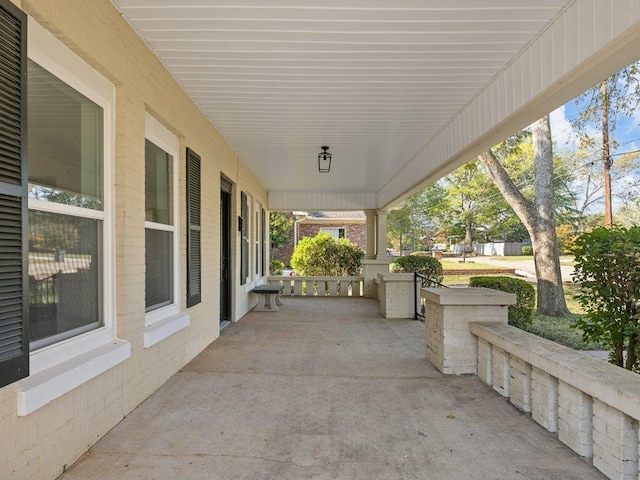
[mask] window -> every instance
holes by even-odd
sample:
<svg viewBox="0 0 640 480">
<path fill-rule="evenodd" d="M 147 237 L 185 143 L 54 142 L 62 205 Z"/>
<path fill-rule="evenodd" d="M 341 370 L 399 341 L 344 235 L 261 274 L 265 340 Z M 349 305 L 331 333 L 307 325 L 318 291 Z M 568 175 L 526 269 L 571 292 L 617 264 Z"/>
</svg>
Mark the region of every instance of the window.
<svg viewBox="0 0 640 480">
<path fill-rule="evenodd" d="M 29 266 L 28 279 L 30 314 L 33 319 L 28 328 L 30 337 L 29 377 L 23 380 L 17 394 L 19 416 L 28 414 L 129 358 L 131 350 L 130 343 L 116 338 L 114 324 L 114 304 L 113 203 L 112 199 L 115 89 L 113 85 L 32 19 L 28 18 L 29 37 L 28 52 L 28 121 L 27 149 L 29 158 L 28 173 L 28 246 Z"/>
<path fill-rule="evenodd" d="M 249 212 L 249 206 L 247 194 L 245 192 L 241 192 L 241 216 L 240 220 L 241 244 L 241 269 L 240 282 L 242 286 L 247 283 L 249 275 L 249 219 L 250 221 Z"/>
<path fill-rule="evenodd" d="M 57 342 L 104 325 L 103 297 L 104 233 L 104 111 L 102 107 L 61 80 L 30 59 L 28 63 L 28 89 L 30 100 L 28 105 L 29 249 L 29 303 L 31 319 L 29 333 L 32 350 Z"/>
<path fill-rule="evenodd" d="M 346 228 L 320 228 L 320 231 L 331 235 L 336 239 L 347 238 L 346 235 Z"/>
<path fill-rule="evenodd" d="M 179 269 L 180 261 L 179 238 L 177 234 L 178 216 L 179 211 L 177 186 L 178 182 L 177 159 L 179 149 L 178 138 L 148 113 L 145 119 L 146 138 L 145 143 L 145 314 L 144 348 L 150 347 L 190 324 L 189 315 L 181 312 L 179 294 L 180 276 Z"/>
<path fill-rule="evenodd" d="M 260 213 L 261 209 L 260 204 L 256 203 L 256 208 L 254 214 L 255 219 L 254 226 L 253 234 L 254 240 L 254 268 L 255 276 L 258 277 L 260 273 L 260 254 L 261 250 L 260 245 Z"/>
<path fill-rule="evenodd" d="M 267 235 L 267 215 L 265 209 L 262 209 L 261 214 L 261 237 L 262 241 L 261 260 L 261 275 L 264 276 L 266 271 L 267 245 L 268 238 Z"/>
<path fill-rule="evenodd" d="M 147 312 L 172 304 L 174 300 L 174 250 L 175 236 L 174 213 L 173 171 L 174 157 L 148 139 L 145 142 L 145 304 L 145 308 Z"/>
</svg>

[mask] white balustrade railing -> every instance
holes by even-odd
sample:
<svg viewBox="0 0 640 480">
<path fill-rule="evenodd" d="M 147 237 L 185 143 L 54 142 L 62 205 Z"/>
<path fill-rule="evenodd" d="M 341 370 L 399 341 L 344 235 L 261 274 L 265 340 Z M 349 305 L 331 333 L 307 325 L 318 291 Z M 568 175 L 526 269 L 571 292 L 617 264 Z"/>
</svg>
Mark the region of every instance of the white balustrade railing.
<svg viewBox="0 0 640 480">
<path fill-rule="evenodd" d="M 281 296 L 350 296 L 359 297 L 363 295 L 363 287 L 364 277 L 359 276 L 268 276 L 268 284 L 280 284 L 284 286 Z"/>
<path fill-rule="evenodd" d="M 557 434 L 559 440 L 580 455 L 591 459 L 594 466 L 612 480 L 636 480 L 640 478 L 639 464 L 640 376 L 636 374 L 526 332 L 507 325 L 470 324 L 470 331 L 478 340 L 478 376 L 522 411 L 531 413 L 533 419 L 549 431 Z"/>
</svg>

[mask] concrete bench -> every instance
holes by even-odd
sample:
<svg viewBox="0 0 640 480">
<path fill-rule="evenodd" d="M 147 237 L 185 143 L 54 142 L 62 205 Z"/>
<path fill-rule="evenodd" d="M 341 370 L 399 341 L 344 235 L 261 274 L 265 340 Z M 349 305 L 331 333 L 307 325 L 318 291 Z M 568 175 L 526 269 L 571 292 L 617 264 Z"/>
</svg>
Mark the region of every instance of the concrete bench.
<svg viewBox="0 0 640 480">
<path fill-rule="evenodd" d="M 259 295 L 258 305 L 253 309 L 256 311 L 279 311 L 278 307 L 283 305 L 280 299 L 280 294 L 283 289 L 283 285 L 262 285 L 252 289 L 251 292 Z"/>
</svg>

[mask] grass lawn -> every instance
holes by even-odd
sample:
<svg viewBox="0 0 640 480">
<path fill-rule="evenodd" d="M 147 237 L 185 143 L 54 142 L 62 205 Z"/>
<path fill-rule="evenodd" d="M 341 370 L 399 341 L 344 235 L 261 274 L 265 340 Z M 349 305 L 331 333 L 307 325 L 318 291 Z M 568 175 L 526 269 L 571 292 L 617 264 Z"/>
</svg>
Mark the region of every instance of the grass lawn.
<svg viewBox="0 0 640 480">
<path fill-rule="evenodd" d="M 578 293 L 577 285 L 568 283 L 564 285 L 565 298 L 567 305 L 573 316 L 569 318 L 555 318 L 542 315 L 534 314 L 533 323 L 530 332 L 574 349 L 583 350 L 601 350 L 602 346 L 598 344 L 583 342 L 581 331 L 571 326 L 575 323 L 576 317 L 584 313 L 574 296 Z M 450 286 L 468 286 L 470 276 L 457 276 L 453 275 L 444 277 L 443 284 Z M 535 282 L 531 282 L 535 288 Z"/>
<path fill-rule="evenodd" d="M 581 331 L 571 326 L 575 323 L 576 318 L 584 314 L 584 312 L 575 297 L 579 290 L 575 284 L 564 284 L 565 299 L 569 310 L 573 313 L 573 317 L 559 319 L 542 315 L 534 314 L 533 323 L 531 330 L 532 333 L 572 348 L 582 350 L 602 350 L 602 345 L 595 343 L 587 343 L 583 341 Z"/>
</svg>

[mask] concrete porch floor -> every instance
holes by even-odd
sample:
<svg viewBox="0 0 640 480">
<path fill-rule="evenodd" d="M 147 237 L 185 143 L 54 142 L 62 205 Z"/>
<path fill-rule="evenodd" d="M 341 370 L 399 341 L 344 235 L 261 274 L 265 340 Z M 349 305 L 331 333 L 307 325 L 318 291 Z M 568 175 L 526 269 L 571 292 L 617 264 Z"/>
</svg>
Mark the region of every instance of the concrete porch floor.
<svg viewBox="0 0 640 480">
<path fill-rule="evenodd" d="M 219 338 L 120 423 L 58 480 L 94 480 L 323 479 L 492 479 L 601 479 L 606 478 L 475 377 L 444 377 L 427 362 L 424 351 L 424 324 L 410 320 L 384 320 L 379 314 L 376 300 L 344 298 L 284 298 L 280 312 L 251 312 L 239 322 L 227 327 Z"/>
</svg>

